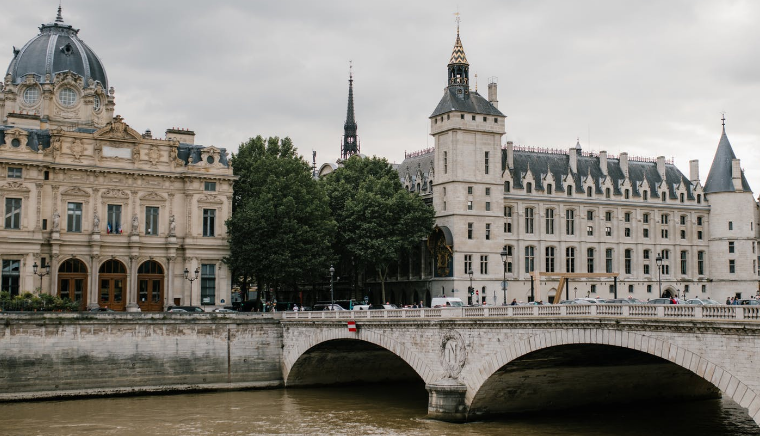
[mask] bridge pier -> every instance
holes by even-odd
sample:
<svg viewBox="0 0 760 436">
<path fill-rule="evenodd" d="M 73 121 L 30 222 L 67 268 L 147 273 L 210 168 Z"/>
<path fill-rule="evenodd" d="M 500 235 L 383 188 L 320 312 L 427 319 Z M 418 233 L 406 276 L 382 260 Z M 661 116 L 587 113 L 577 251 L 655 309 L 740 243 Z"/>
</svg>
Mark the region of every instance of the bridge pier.
<svg viewBox="0 0 760 436">
<path fill-rule="evenodd" d="M 455 379 L 448 378 L 439 380 L 435 382 L 426 384 L 426 389 L 429 393 L 428 418 L 449 422 L 460 423 L 467 421 L 467 407 L 465 401 L 465 395 L 468 388 L 463 384 Z"/>
</svg>

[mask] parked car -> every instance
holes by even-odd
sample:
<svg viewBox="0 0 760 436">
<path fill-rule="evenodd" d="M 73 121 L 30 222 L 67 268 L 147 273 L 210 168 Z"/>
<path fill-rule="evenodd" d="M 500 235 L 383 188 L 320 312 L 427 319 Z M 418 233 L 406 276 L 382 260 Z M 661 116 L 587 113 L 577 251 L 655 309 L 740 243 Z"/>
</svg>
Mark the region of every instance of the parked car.
<svg viewBox="0 0 760 436">
<path fill-rule="evenodd" d="M 217 308 L 212 311 L 215 313 L 237 313 L 237 311 L 229 308 Z"/>
<path fill-rule="evenodd" d="M 347 310 L 338 304 L 324 303 L 318 303 L 313 306 L 312 310 L 317 311 L 331 310 L 336 311 Z"/>
<path fill-rule="evenodd" d="M 369 308 L 371 310 L 393 309 L 398 309 L 398 307 L 394 304 L 381 304 L 377 305 L 370 305 Z"/>
<path fill-rule="evenodd" d="M 449 307 L 463 307 L 464 305 L 463 301 L 459 298 L 453 297 L 436 297 L 432 298 L 431 305 L 432 308 Z"/>
<path fill-rule="evenodd" d="M 656 298 L 648 301 L 647 304 L 672 304 L 672 302 L 670 298 Z"/>
<path fill-rule="evenodd" d="M 709 299 L 705 299 L 693 298 L 694 299 L 689 299 L 685 301 L 686 304 L 699 305 L 717 305 L 722 304 L 714 300 Z"/>
<path fill-rule="evenodd" d="M 352 310 L 357 311 L 365 310 L 369 310 L 370 309 L 370 305 L 368 304 L 357 304 L 352 307 Z"/>
<path fill-rule="evenodd" d="M 637 304 L 637 302 L 632 299 L 625 299 L 619 298 L 617 299 L 612 299 L 604 300 L 603 303 L 608 304 Z"/>
<path fill-rule="evenodd" d="M 739 305 L 747 305 L 760 306 L 760 300 L 754 299 L 742 299 L 740 300 L 739 301 Z"/>
<path fill-rule="evenodd" d="M 201 308 L 196 306 L 169 306 L 171 307 L 167 308 L 167 312 L 176 313 L 202 313 L 206 312 Z"/>
<path fill-rule="evenodd" d="M 91 312 L 115 312 L 114 310 L 104 307 L 97 307 L 99 308 L 95 308 L 88 310 Z"/>
<path fill-rule="evenodd" d="M 597 304 L 604 303 L 605 300 L 593 298 L 577 298 L 573 300 L 573 301 L 577 302 L 574 304 Z"/>
</svg>

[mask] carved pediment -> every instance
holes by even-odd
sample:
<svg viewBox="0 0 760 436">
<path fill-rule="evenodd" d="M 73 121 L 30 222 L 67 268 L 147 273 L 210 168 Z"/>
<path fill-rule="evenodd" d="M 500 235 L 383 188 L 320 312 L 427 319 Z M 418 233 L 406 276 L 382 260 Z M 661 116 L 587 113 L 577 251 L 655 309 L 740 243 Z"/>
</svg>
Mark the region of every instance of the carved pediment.
<svg viewBox="0 0 760 436">
<path fill-rule="evenodd" d="M 214 195 L 208 194 L 201 196 L 198 200 L 199 203 L 205 203 L 222 204 L 223 200 L 220 198 Z"/>
<path fill-rule="evenodd" d="M 117 115 L 112 121 L 105 126 L 94 133 L 94 136 L 99 139 L 110 139 L 123 140 L 131 142 L 135 142 L 141 140 L 142 136 L 122 120 L 121 116 Z"/>
<path fill-rule="evenodd" d="M 104 198 L 108 198 L 127 199 L 129 198 L 129 193 L 123 190 L 117 189 L 108 189 L 102 192 L 101 196 Z"/>
<path fill-rule="evenodd" d="M 22 150 L 26 149 L 28 138 L 28 131 L 18 128 L 13 128 L 5 131 L 5 144 L 1 145 L 0 147 L 6 149 Z"/>
<path fill-rule="evenodd" d="M 61 192 L 62 197 L 63 196 L 80 196 L 89 197 L 90 193 L 78 187 L 73 187 Z"/>
<path fill-rule="evenodd" d="M 0 189 L 5 190 L 13 191 L 28 192 L 30 191 L 30 189 L 26 187 L 23 183 L 15 181 L 12 181 L 5 184 L 0 187 Z"/>
<path fill-rule="evenodd" d="M 150 192 L 140 197 L 140 200 L 145 201 L 166 201 L 166 198 L 161 195 L 154 192 Z"/>
</svg>

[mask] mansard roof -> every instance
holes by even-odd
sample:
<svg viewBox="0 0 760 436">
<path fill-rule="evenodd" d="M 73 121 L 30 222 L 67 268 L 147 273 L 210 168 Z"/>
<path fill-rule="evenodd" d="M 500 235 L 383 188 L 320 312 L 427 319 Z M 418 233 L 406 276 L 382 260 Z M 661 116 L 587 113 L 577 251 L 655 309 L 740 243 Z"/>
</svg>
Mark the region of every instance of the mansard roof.
<svg viewBox="0 0 760 436">
<path fill-rule="evenodd" d="M 430 175 L 434 167 L 434 149 L 430 148 L 428 152 L 424 152 L 406 157 L 402 163 L 395 168 L 403 185 L 407 173 L 410 175 L 413 186 L 419 181 L 423 190 L 426 190 Z M 423 180 L 417 180 L 418 171 L 422 173 Z"/>
<path fill-rule="evenodd" d="M 480 95 L 477 91 L 470 91 L 461 98 L 457 96 L 456 89 L 452 87 L 447 87 L 443 96 L 430 118 L 450 112 L 455 111 L 477 114 L 501 116 L 505 116 L 485 98 Z"/>
<path fill-rule="evenodd" d="M 585 184 L 590 175 L 596 194 L 604 194 L 603 185 L 609 177 L 614 195 L 623 195 L 621 187 L 626 179 L 618 158 L 607 158 L 607 175 L 603 174 L 600 164 L 600 156 L 592 154 L 583 155 L 579 153 L 577 157 L 577 172 L 571 174 L 568 154 L 539 151 L 515 150 L 514 151 L 514 167 L 511 171 L 514 188 L 523 189 L 523 178 L 529 170 L 535 177 L 535 190 L 545 190 L 543 177 L 551 173 L 555 181 L 554 190 L 561 192 L 566 192 L 565 178 L 570 174 L 575 193 L 579 195 L 584 194 Z M 633 197 L 640 197 L 642 184 L 645 180 L 651 189 L 661 193 L 663 180 L 657 169 L 657 162 L 646 162 L 628 159 L 628 178 L 631 184 L 631 193 Z M 682 183 L 686 190 L 688 199 L 694 199 L 693 186 L 687 177 L 673 164 L 665 163 L 665 182 L 669 199 L 679 199 L 677 190 Z M 502 150 L 502 169 L 506 170 L 506 150 Z"/>
<path fill-rule="evenodd" d="M 726 134 L 724 125 L 722 133 L 704 188 L 704 193 L 729 192 L 735 192 L 736 189 L 733 183 L 732 174 L 732 162 L 736 157 Z M 742 190 L 752 192 L 742 169 L 741 174 Z"/>
</svg>

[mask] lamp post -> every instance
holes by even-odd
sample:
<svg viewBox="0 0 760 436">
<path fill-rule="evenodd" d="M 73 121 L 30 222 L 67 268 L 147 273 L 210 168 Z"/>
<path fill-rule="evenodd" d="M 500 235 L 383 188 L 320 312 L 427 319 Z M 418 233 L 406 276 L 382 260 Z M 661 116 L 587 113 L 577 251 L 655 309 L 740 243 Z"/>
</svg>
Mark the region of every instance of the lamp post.
<svg viewBox="0 0 760 436">
<path fill-rule="evenodd" d="M 503 297 L 503 304 L 501 305 L 507 305 L 507 301 L 506 290 L 507 286 L 506 279 L 506 267 L 508 252 L 505 247 L 500 253 L 503 264 L 503 279 L 502 283 Z"/>
<path fill-rule="evenodd" d="M 472 282 L 473 272 L 471 268 L 470 268 L 468 272 L 468 273 L 470 284 L 468 293 L 469 295 L 470 304 L 472 305 L 473 303 L 472 298 L 474 294 L 474 290 L 472 286 Z"/>
<path fill-rule="evenodd" d="M 40 277 L 40 294 L 42 294 L 42 278 L 50 273 L 50 266 L 48 263 L 45 267 L 45 271 L 43 272 L 37 272 L 38 270 L 38 266 L 36 262 L 36 260 L 33 265 L 33 273 L 38 276 Z"/>
<path fill-rule="evenodd" d="M 656 258 L 656 262 L 658 269 L 658 281 L 659 293 L 659 297 L 662 297 L 661 276 L 662 265 L 663 261 L 662 257 L 658 254 Z"/>
<path fill-rule="evenodd" d="M 331 302 L 331 310 L 335 310 L 334 307 L 334 287 L 333 282 L 335 270 L 332 264 L 329 270 L 331 278 L 330 279 Z"/>
<path fill-rule="evenodd" d="M 193 282 L 198 279 L 200 268 L 199 270 L 198 266 L 194 272 L 194 276 L 191 276 L 187 268 L 184 269 L 184 278 L 189 281 L 190 281 L 190 306 L 192 306 L 192 302 Z"/>
<path fill-rule="evenodd" d="M 574 288 L 574 298 L 577 299 L 577 289 L 579 288 L 575 287 Z"/>
</svg>

